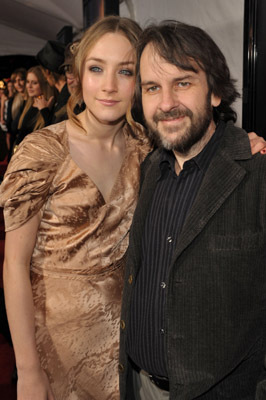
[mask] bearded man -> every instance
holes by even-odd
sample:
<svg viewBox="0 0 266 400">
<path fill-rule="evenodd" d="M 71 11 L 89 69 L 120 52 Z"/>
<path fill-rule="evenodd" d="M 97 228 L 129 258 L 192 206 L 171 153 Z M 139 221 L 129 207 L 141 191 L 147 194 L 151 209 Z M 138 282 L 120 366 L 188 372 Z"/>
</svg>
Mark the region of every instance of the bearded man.
<svg viewBox="0 0 266 400">
<path fill-rule="evenodd" d="M 264 364 L 266 308 L 266 158 L 260 154 L 252 155 L 246 132 L 234 126 L 236 115 L 231 105 L 238 96 L 224 56 L 210 37 L 202 29 L 173 21 L 145 28 L 138 49 L 138 76 L 144 116 L 152 139 L 159 146 L 143 163 L 140 195 L 131 230 L 121 320 L 121 357 L 119 366 L 121 378 L 121 399 L 224 400 L 250 400 L 266 398 L 264 386 L 265 372 Z"/>
</svg>

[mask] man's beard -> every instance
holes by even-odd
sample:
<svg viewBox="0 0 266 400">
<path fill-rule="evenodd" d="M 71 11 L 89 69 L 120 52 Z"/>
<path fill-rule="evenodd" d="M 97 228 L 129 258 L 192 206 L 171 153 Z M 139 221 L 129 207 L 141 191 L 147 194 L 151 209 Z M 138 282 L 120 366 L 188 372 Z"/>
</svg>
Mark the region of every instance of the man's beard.
<svg viewBox="0 0 266 400">
<path fill-rule="evenodd" d="M 205 106 L 200 114 L 194 115 L 192 111 L 184 106 L 180 106 L 168 112 L 158 112 L 152 119 L 157 126 L 159 121 L 169 119 L 169 120 L 182 117 L 187 117 L 191 119 L 191 124 L 182 135 L 178 136 L 178 132 L 179 128 L 175 127 L 165 127 L 163 131 L 170 135 L 172 134 L 176 134 L 175 140 L 170 140 L 156 129 L 153 129 L 148 123 L 148 133 L 151 140 L 155 142 L 158 147 L 162 147 L 168 150 L 176 151 L 178 153 L 186 155 L 190 151 L 191 147 L 201 140 L 204 136 L 213 118 L 213 113 L 211 103 L 211 97 L 209 93 L 206 99 Z"/>
</svg>

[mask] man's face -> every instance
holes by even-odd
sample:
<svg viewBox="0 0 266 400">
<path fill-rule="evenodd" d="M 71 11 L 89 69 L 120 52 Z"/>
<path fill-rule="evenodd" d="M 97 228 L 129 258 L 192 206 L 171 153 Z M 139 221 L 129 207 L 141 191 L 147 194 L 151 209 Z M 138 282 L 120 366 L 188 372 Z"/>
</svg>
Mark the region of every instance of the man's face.
<svg viewBox="0 0 266 400">
<path fill-rule="evenodd" d="M 65 69 L 65 73 L 68 90 L 70 94 L 74 93 L 75 89 L 78 85 L 79 81 L 78 77 L 75 76 L 72 70 L 72 69 L 71 65 L 66 65 Z"/>
<path fill-rule="evenodd" d="M 55 85 L 55 82 L 52 76 L 52 75 L 49 70 L 43 67 L 42 66 L 42 71 L 45 78 L 48 84 L 52 87 L 56 86 Z"/>
<path fill-rule="evenodd" d="M 217 107 L 220 103 L 220 99 L 209 93 L 209 90 L 205 73 L 197 67 L 198 72 L 183 70 L 167 62 L 156 53 L 152 45 L 148 44 L 143 51 L 140 62 L 140 71 L 142 91 L 142 102 L 144 115 L 152 137 L 156 140 L 158 144 L 169 150 L 174 150 L 182 154 L 186 154 L 194 144 L 198 142 L 214 124 L 212 113 L 212 106 Z"/>
</svg>

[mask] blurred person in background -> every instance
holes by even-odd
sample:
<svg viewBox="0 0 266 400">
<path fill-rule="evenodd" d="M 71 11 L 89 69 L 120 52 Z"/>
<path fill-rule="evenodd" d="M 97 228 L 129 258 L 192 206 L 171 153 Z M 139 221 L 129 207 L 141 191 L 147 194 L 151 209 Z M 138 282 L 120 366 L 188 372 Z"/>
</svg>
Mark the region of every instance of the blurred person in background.
<svg viewBox="0 0 266 400">
<path fill-rule="evenodd" d="M 9 161 L 12 155 L 13 148 L 16 137 L 17 129 L 17 125 L 16 118 L 19 113 L 21 113 L 24 106 L 27 98 L 27 94 L 25 86 L 27 72 L 25 68 L 17 68 L 11 75 L 11 80 L 13 83 L 15 93 L 13 97 L 9 103 L 7 113 L 7 126 L 8 130 L 7 135 L 7 140 L 9 144 L 9 148 L 8 161 Z"/>
<path fill-rule="evenodd" d="M 71 43 L 66 47 L 65 52 L 65 57 L 64 62 L 61 67 L 63 70 L 65 74 L 68 90 L 70 94 L 72 94 L 77 86 L 78 86 L 79 80 L 77 76 L 73 74 L 73 68 L 75 52 L 76 52 L 78 45 L 80 41 L 76 41 L 72 43 Z"/>
<path fill-rule="evenodd" d="M 13 83 L 15 91 L 14 99 L 13 99 L 11 112 L 12 116 L 12 120 L 14 120 L 18 113 L 20 111 L 24 104 L 27 98 L 27 94 L 25 86 L 26 80 L 26 76 L 27 72 L 25 68 L 18 68 L 13 72 L 11 76 L 11 80 Z"/>
<path fill-rule="evenodd" d="M 54 98 L 53 93 L 54 91 L 47 82 L 43 74 L 41 66 L 34 66 L 28 70 L 26 81 L 27 100 L 23 109 L 16 117 L 17 125 L 17 133 L 15 142 L 14 153 L 17 147 L 20 143 L 28 134 L 49 124 L 52 104 Z"/>
<path fill-rule="evenodd" d="M 76 89 L 78 89 L 79 85 L 79 80 L 78 76 L 74 73 L 74 66 L 75 54 L 77 51 L 80 40 L 78 40 L 68 45 L 67 46 L 65 50 L 65 59 L 63 64 L 61 67 L 64 71 L 66 78 L 67 85 L 70 95 L 74 94 Z M 74 110 L 75 114 L 77 114 L 81 112 L 85 109 L 85 106 L 83 100 L 80 100 L 79 104 L 76 105 Z"/>
<path fill-rule="evenodd" d="M 11 107 L 13 100 L 14 97 L 16 93 L 16 91 L 14 87 L 14 85 L 11 79 L 7 79 L 5 80 L 6 84 L 6 88 L 4 92 L 4 96 L 1 99 L 2 104 L 1 105 L 1 123 L 5 124 L 7 127 L 8 113 L 8 112 L 11 113 Z"/>
<path fill-rule="evenodd" d="M 1 122 L 0 120 L 1 127 L 4 132 L 6 132 L 6 136 L 7 152 L 10 148 L 10 138 L 11 118 L 11 108 L 15 92 L 14 86 L 12 80 L 10 79 L 6 81 L 6 87 L 4 91 L 4 94 L 1 98 Z"/>
<path fill-rule="evenodd" d="M 2 161 L 6 158 L 7 150 L 8 152 L 7 146 L 6 131 L 7 129 L 3 119 L 1 117 L 4 113 L 4 105 L 7 98 L 6 93 L 6 83 L 4 80 L 0 80 L 0 161 Z"/>
<path fill-rule="evenodd" d="M 7 87 L 6 82 L 5 80 L 1 80 L 0 83 L 0 125 L 2 130 L 6 131 L 6 128 L 4 119 L 4 115 L 5 103 L 8 97 L 7 96 Z"/>
<path fill-rule="evenodd" d="M 48 41 L 42 49 L 38 53 L 36 57 L 39 63 L 43 69 L 43 73 L 49 85 L 56 88 L 58 92 L 57 98 L 53 108 L 50 120 L 50 125 L 67 119 L 66 105 L 70 95 L 68 89 L 64 72 L 61 67 L 64 62 L 64 57 L 65 47 L 62 43 L 55 41 Z"/>
</svg>

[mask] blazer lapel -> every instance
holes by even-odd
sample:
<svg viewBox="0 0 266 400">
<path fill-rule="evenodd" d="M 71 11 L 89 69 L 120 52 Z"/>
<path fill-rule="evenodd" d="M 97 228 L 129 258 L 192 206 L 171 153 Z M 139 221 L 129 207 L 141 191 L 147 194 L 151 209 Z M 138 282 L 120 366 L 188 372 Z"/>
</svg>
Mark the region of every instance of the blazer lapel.
<svg viewBox="0 0 266 400">
<path fill-rule="evenodd" d="M 246 159 L 251 157 L 250 150 L 250 146 L 246 134 L 235 127 L 232 133 L 232 127 L 225 133 L 225 137 L 221 146 L 218 150 L 207 171 L 195 200 L 179 237 L 174 255 L 174 261 L 182 252 L 196 237 L 202 230 L 208 222 L 235 189 L 240 183 L 246 174 L 246 170 L 241 165 L 234 160 L 239 159 Z"/>
</svg>

